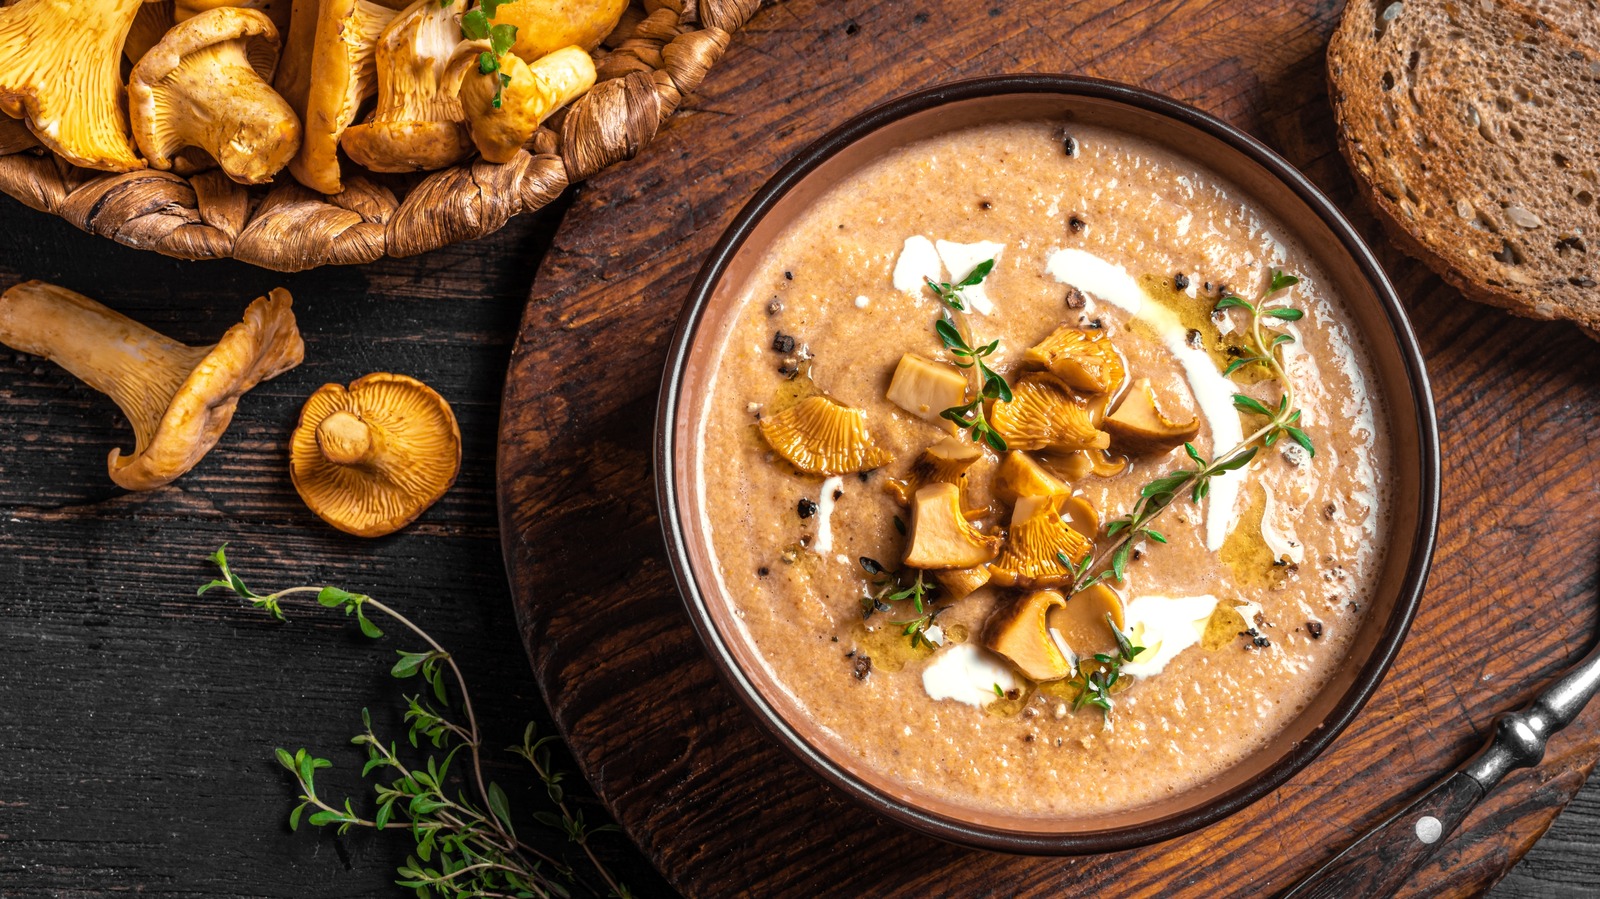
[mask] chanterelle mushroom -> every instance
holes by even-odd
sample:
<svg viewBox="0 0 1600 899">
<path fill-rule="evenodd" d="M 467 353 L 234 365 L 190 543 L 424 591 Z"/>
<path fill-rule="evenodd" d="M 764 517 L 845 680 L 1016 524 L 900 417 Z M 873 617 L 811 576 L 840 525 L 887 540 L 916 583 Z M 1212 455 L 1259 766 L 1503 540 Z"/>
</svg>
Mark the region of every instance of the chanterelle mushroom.
<svg viewBox="0 0 1600 899">
<path fill-rule="evenodd" d="M 391 533 L 412 522 L 454 484 L 460 466 L 461 438 L 450 404 L 420 381 L 400 374 L 376 373 L 358 379 L 347 388 L 336 384 L 323 385 L 307 400 L 290 444 L 291 480 L 309 508 L 334 527 L 357 536 L 374 537 Z"/>
<path fill-rule="evenodd" d="M 461 44 L 451 61 L 449 83 L 460 84 L 460 101 L 469 122 L 473 142 L 486 160 L 497 163 L 509 162 L 545 119 L 592 87 L 597 76 L 591 55 L 577 46 L 565 47 L 529 63 L 510 53 L 498 58 L 498 71 L 483 75 L 478 61 L 489 45 L 480 41 Z M 507 80 L 500 87 L 500 105 L 494 104 L 497 81 L 503 75 Z"/>
<path fill-rule="evenodd" d="M 304 185 L 327 195 L 343 191 L 337 152 L 340 137 L 354 119 L 363 100 L 377 91 L 375 48 L 383 30 L 397 15 L 397 11 L 368 0 L 301 0 L 295 4 L 286 50 L 274 86 L 299 114 L 304 126 L 300 150 L 289 163 L 290 172 Z"/>
<path fill-rule="evenodd" d="M 128 88 L 134 138 L 154 168 L 171 169 L 173 155 L 187 146 L 206 151 L 232 180 L 248 185 L 269 181 L 297 153 L 301 138 L 301 124 L 290 105 L 268 85 L 278 59 L 278 31 L 266 14 L 252 9 L 221 7 L 207 10 L 175 25 L 133 68 Z"/>
<path fill-rule="evenodd" d="M 69 162 L 82 167 L 122 172 L 145 166 L 130 144 L 120 106 L 122 87 L 119 74 L 123 46 L 142 0 L 19 0 L 0 8 L 0 112 L 23 119 L 43 144 Z"/>
<path fill-rule="evenodd" d="M 454 49 L 461 41 L 460 17 L 465 10 L 466 0 L 417 0 L 392 21 L 380 37 L 376 49 L 378 101 L 375 111 L 364 123 L 353 125 L 343 133 L 341 144 L 352 160 L 375 172 L 398 172 L 439 169 L 462 160 L 472 149 L 458 92 L 461 77 L 446 78 Z"/>
<path fill-rule="evenodd" d="M 490 21 L 495 25 L 509 24 L 517 27 L 517 39 L 510 51 L 525 61 L 533 61 L 564 47 L 575 45 L 585 51 L 592 50 L 613 30 L 628 4 L 628 0 L 512 0 L 496 4 Z"/>
<path fill-rule="evenodd" d="M 52 360 L 95 389 L 108 395 L 127 416 L 134 430 L 135 446 L 132 456 L 113 448 L 108 459 L 110 477 L 129 490 L 147 490 L 167 485 L 199 462 L 229 426 L 240 397 L 254 386 L 300 364 L 305 350 L 292 313 L 290 293 L 280 288 L 249 304 L 241 323 L 231 328 L 215 346 L 192 347 L 172 340 L 80 294 L 44 282 L 32 281 L 15 285 L 0 295 L 0 344 Z"/>
</svg>

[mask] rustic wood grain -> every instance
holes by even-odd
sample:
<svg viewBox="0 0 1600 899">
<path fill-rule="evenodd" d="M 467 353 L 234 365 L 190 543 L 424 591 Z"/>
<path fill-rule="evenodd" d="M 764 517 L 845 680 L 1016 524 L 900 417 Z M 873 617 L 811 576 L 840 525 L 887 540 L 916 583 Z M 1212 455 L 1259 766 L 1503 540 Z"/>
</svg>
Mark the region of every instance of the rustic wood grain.
<svg viewBox="0 0 1600 899">
<path fill-rule="evenodd" d="M 500 747 L 518 740 L 527 719 L 552 727 L 519 643 L 498 555 L 493 464 L 504 363 L 536 263 L 549 243 L 558 212 L 520 218 L 490 239 L 411 259 L 286 277 L 233 262 L 183 264 L 76 231 L 68 223 L 0 197 L 0 289 L 24 277 L 44 278 L 83 291 L 181 340 L 214 341 L 262 291 L 289 286 L 307 345 L 305 365 L 245 395 L 230 429 L 209 456 L 173 486 L 138 496 L 114 487 L 106 473 L 106 452 L 131 445 L 131 431 L 112 404 L 51 363 L 0 349 L 0 760 L 0 898 L 35 899 L 134 894 L 157 899 L 270 899 L 410 895 L 392 886 L 407 840 L 287 830 L 293 785 L 270 758 L 274 746 L 307 746 L 335 762 L 328 788 L 356 791 L 360 752 L 347 744 L 368 704 L 379 727 L 398 735 L 401 686 L 385 674 L 403 640 L 365 641 L 344 621 L 305 603 L 289 607 L 290 624 L 276 626 L 227 595 L 194 596 L 212 572 L 204 557 L 226 540 L 240 569 L 255 587 L 326 581 L 371 593 L 410 613 L 460 657 L 486 723 L 491 771 L 523 814 L 540 807 L 538 780 Z M 465 442 L 460 482 L 412 527 L 388 539 L 362 540 L 335 532 L 307 511 L 288 481 L 287 442 L 301 403 L 320 383 L 347 381 L 376 369 L 420 376 L 453 403 Z M 643 897 L 668 889 L 624 838 L 611 834 L 597 843 Z M 565 838 L 540 833 L 530 822 L 527 834 L 562 852 Z M 575 773 L 568 790 L 586 793 Z M 604 813 L 586 801 L 591 821 Z"/>
<path fill-rule="evenodd" d="M 1521 703 L 1595 639 L 1600 508 L 1593 502 L 1600 447 L 1587 432 L 1600 408 L 1600 358 L 1575 328 L 1515 320 L 1467 302 L 1420 266 L 1387 249 L 1369 215 L 1351 207 L 1351 181 L 1335 151 L 1323 78 L 1323 47 L 1338 17 L 1338 3 L 1239 4 L 1216 0 L 1128 3 L 976 4 L 934 0 L 905 4 L 788 0 L 763 9 L 693 100 L 636 162 L 596 179 L 573 206 L 535 285 L 507 378 L 500 455 L 502 533 L 525 643 L 555 715 L 597 791 L 673 883 L 691 895 L 1063 895 L 1262 895 L 1287 885 L 1471 753 L 1496 711 Z M 875 819 L 806 773 L 760 734 L 713 672 L 684 616 L 665 566 L 650 482 L 651 422 L 666 344 L 699 259 L 736 210 L 789 154 L 875 101 L 956 77 L 1016 71 L 1065 71 L 1129 81 L 1195 104 L 1265 139 L 1348 208 L 1398 283 L 1433 373 L 1443 438 L 1445 502 L 1436 569 L 1403 658 L 1346 737 L 1283 788 L 1227 822 L 1147 850 L 1065 860 L 1019 858 L 952 849 Z M 1486 800 L 1402 896 L 1462 896 L 1482 893 L 1524 854 L 1586 778 L 1600 745 L 1600 709 L 1592 709 L 1553 741 L 1542 767 L 1516 775 Z M 671 196 L 639 202 L 669 183 Z"/>
</svg>

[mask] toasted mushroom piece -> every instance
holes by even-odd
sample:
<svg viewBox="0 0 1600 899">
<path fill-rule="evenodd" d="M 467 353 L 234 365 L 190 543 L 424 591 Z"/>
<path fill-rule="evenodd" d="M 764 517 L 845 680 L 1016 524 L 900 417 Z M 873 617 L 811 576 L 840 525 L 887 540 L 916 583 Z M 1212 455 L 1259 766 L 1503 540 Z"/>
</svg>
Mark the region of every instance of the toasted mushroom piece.
<svg viewBox="0 0 1600 899">
<path fill-rule="evenodd" d="M 938 570 L 933 575 L 944 592 L 944 598 L 953 601 L 964 598 L 987 584 L 991 576 L 987 566 L 980 565 L 971 568 Z"/>
<path fill-rule="evenodd" d="M 511 160 L 546 118 L 593 87 L 596 77 L 592 56 L 581 48 L 569 45 L 529 63 L 511 53 L 499 57 L 498 70 L 484 75 L 480 69 L 479 56 L 490 49 L 487 42 L 468 42 L 458 46 L 445 81 L 460 85 L 460 102 L 467 118 L 473 142 L 485 160 L 501 164 Z M 500 104 L 494 103 L 497 84 L 500 88 Z M 509 79 L 499 86 L 501 76 Z"/>
<path fill-rule="evenodd" d="M 960 369 L 952 365 L 935 361 L 914 353 L 906 353 L 901 358 L 894 372 L 886 398 L 911 414 L 933 423 L 951 426 L 941 417 L 944 410 L 963 405 L 966 401 L 968 378 Z"/>
<path fill-rule="evenodd" d="M 415 520 L 454 484 L 459 470 L 461 451 L 460 431 L 448 402 L 418 380 L 401 374 L 373 373 L 348 385 L 326 384 L 308 398 L 290 442 L 290 479 L 311 511 L 339 530 L 365 538 L 390 534 Z"/>
<path fill-rule="evenodd" d="M 376 47 L 377 107 L 364 123 L 353 125 L 344 132 L 340 143 L 353 161 L 379 173 L 442 169 L 463 159 L 472 151 L 459 91 L 461 76 L 447 77 L 453 51 L 461 41 L 460 17 L 467 7 L 464 0 L 416 0 L 385 28 Z"/>
<path fill-rule="evenodd" d="M 145 167 L 129 140 L 121 108 L 120 66 L 124 43 L 143 0 L 19 0 L 0 8 L 0 112 L 23 119 L 43 144 L 70 163 L 87 168 L 123 172 Z"/>
<path fill-rule="evenodd" d="M 397 11 L 368 0 L 301 0 L 295 3 L 286 51 L 274 85 L 304 122 L 301 147 L 289 164 L 289 170 L 303 185 L 325 194 L 337 194 L 343 190 L 337 150 L 340 137 L 354 120 L 362 101 L 377 91 L 375 48 L 383 30 L 397 15 Z"/>
<path fill-rule="evenodd" d="M 1048 612 L 1048 625 L 1066 646 L 1079 657 L 1090 657 L 1097 653 L 1114 651 L 1118 645 L 1109 627 L 1113 625 L 1120 630 L 1125 628 L 1124 603 L 1115 590 L 1103 583 L 1091 586 L 1071 596 L 1064 605 Z M 1111 615 L 1111 625 L 1107 623 L 1106 615 Z"/>
<path fill-rule="evenodd" d="M 628 0 L 515 0 L 499 4 L 491 21 L 494 25 L 509 24 L 517 27 L 517 39 L 510 52 L 530 62 L 564 47 L 575 45 L 584 51 L 593 50 L 614 28 L 628 4 Z"/>
<path fill-rule="evenodd" d="M 878 468 L 892 460 L 890 454 L 877 446 L 866 429 L 866 413 L 821 395 L 807 398 L 780 413 L 763 418 L 759 423 L 760 432 L 770 446 L 802 472 L 828 476 L 846 474 Z"/>
<path fill-rule="evenodd" d="M 1135 382 L 1129 394 L 1115 410 L 1102 421 L 1102 428 L 1111 435 L 1112 446 L 1119 451 L 1134 454 L 1164 452 L 1195 438 L 1199 430 L 1199 421 L 1196 416 L 1181 424 L 1168 419 L 1160 410 L 1148 379 L 1142 378 Z"/>
<path fill-rule="evenodd" d="M 0 344 L 52 360 L 96 390 L 108 395 L 130 420 L 136 441 L 133 455 L 124 456 L 119 448 L 111 451 L 107 462 L 112 481 L 130 490 L 149 490 L 168 484 L 197 464 L 228 428 L 240 397 L 252 387 L 300 364 L 305 350 L 292 312 L 290 293 L 280 288 L 249 304 L 241 323 L 231 328 L 215 346 L 191 347 L 168 338 L 80 294 L 44 282 L 32 281 L 15 285 L 0 295 Z"/>
<path fill-rule="evenodd" d="M 1063 452 L 1107 448 L 1111 437 L 1095 427 L 1090 411 L 1084 401 L 1069 391 L 1049 373 L 1036 372 L 1021 376 L 1012 387 L 1013 397 L 1010 402 L 995 402 L 989 417 L 992 425 L 1005 441 L 1008 448 L 1018 450 L 1048 450 Z"/>
<path fill-rule="evenodd" d="M 983 641 L 986 647 L 1008 659 L 1026 676 L 1038 682 L 1048 682 L 1062 679 L 1073 674 L 1075 659 L 1068 655 L 1069 650 L 1050 633 L 1049 617 L 1053 610 L 1059 609 L 1067 603 L 1061 593 L 1051 590 L 1041 590 L 1020 597 L 1009 605 L 992 613 L 985 627 Z"/>
<path fill-rule="evenodd" d="M 903 505 L 910 505 L 915 494 L 922 487 L 932 483 L 949 483 L 964 488 L 969 468 L 983 456 L 983 449 L 972 442 L 953 437 L 947 437 L 923 450 L 913 464 L 904 479 L 885 478 L 885 488 Z"/>
<path fill-rule="evenodd" d="M 1014 507 L 1007 540 L 999 556 L 990 566 L 993 583 L 1003 586 L 1016 586 L 1026 588 L 1058 587 L 1070 584 L 1074 576 L 1073 565 L 1079 564 L 1092 552 L 1092 540 L 1066 523 L 1062 516 L 1064 506 L 1069 497 L 1055 495 L 1042 497 L 1024 497 Z"/>
<path fill-rule="evenodd" d="M 1024 352 L 1023 363 L 1047 369 L 1070 387 L 1092 393 L 1117 394 L 1126 380 L 1126 365 L 1118 349 L 1102 330 L 1062 326 L 1038 344 Z"/>
<path fill-rule="evenodd" d="M 1066 483 L 1054 476 L 1026 453 L 1014 450 L 1006 453 L 999 466 L 993 488 L 996 495 L 1005 502 L 1016 504 L 1022 497 L 1067 494 L 1072 491 Z"/>
<path fill-rule="evenodd" d="M 291 106 L 269 86 L 277 60 L 279 46 L 277 28 L 263 12 L 221 6 L 201 13 L 175 25 L 133 68 L 128 88 L 134 138 L 154 168 L 170 169 L 174 154 L 188 146 L 207 152 L 234 181 L 245 184 L 263 184 L 284 167 L 300 147 L 301 125 Z"/>
<path fill-rule="evenodd" d="M 906 566 L 924 569 L 961 569 L 974 567 L 994 559 L 1001 540 L 983 534 L 967 521 L 960 508 L 960 490 L 955 484 L 937 483 L 925 486 L 917 491 L 912 505 L 909 537 L 903 561 Z"/>
</svg>

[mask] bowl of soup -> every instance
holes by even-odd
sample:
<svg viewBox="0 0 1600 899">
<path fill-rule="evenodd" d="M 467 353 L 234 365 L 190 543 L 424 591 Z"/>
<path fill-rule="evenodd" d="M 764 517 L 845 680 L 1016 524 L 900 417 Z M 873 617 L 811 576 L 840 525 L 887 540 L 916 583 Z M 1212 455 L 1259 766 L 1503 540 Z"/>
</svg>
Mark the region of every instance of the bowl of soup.
<svg viewBox="0 0 1600 899">
<path fill-rule="evenodd" d="M 665 375 L 658 414 L 656 473 L 665 540 L 687 611 L 712 660 L 761 726 L 806 767 L 885 817 L 955 843 L 1004 851 L 1063 855 L 1118 850 L 1172 837 L 1244 808 L 1301 770 L 1354 719 L 1399 650 L 1425 581 L 1438 514 L 1437 435 L 1425 369 L 1394 289 L 1346 219 L 1304 176 L 1253 138 L 1184 104 L 1124 85 L 1064 75 L 988 77 L 920 92 L 865 113 L 803 151 L 755 195 L 716 245 L 693 287 Z"/>
</svg>

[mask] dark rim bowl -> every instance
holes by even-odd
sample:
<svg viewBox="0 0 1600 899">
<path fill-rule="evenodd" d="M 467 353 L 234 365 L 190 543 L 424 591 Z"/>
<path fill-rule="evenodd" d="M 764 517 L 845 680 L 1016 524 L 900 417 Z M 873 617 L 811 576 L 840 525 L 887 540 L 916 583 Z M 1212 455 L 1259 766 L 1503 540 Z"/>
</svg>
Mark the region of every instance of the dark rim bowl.
<svg viewBox="0 0 1600 899">
<path fill-rule="evenodd" d="M 1306 178 L 1260 142 L 1211 116 L 1170 99 L 1124 85 L 1068 75 L 1020 75 L 977 79 L 921 91 L 866 112 L 805 149 L 761 188 L 718 241 L 693 285 L 665 372 L 656 423 L 655 472 L 660 516 L 672 568 L 691 620 L 721 674 L 763 727 L 804 765 L 873 811 L 917 830 L 960 844 L 997 851 L 1062 855 L 1124 850 L 1177 836 L 1232 814 L 1281 785 L 1323 751 L 1360 711 L 1392 662 L 1418 606 L 1432 552 L 1438 512 L 1437 432 L 1427 375 L 1407 319 L 1387 277 L 1346 219 Z M 1043 118 L 1051 121 L 1095 123 L 1157 142 L 1230 180 L 1278 219 L 1320 265 L 1365 339 L 1387 410 L 1394 460 L 1390 491 L 1390 546 L 1376 581 L 1380 588 L 1343 667 L 1279 736 L 1210 782 L 1158 803 L 1086 821 L 980 811 L 929 797 L 858 764 L 829 743 L 764 669 L 730 622 L 729 604 L 708 575 L 710 555 L 698 518 L 693 459 L 695 422 L 716 342 L 757 259 L 786 223 L 844 176 L 914 139 L 987 122 Z"/>
</svg>

